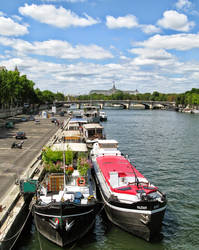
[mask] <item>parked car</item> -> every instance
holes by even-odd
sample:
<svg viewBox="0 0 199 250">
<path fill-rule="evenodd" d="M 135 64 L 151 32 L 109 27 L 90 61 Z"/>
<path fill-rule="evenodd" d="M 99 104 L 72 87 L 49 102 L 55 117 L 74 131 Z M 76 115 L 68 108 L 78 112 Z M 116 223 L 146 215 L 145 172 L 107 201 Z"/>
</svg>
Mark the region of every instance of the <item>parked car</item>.
<svg viewBox="0 0 199 250">
<path fill-rule="evenodd" d="M 18 139 L 26 139 L 26 135 L 25 132 L 21 131 L 18 131 L 16 134 L 15 138 Z"/>
<path fill-rule="evenodd" d="M 26 117 L 22 117 L 21 120 L 23 122 L 27 121 L 27 118 Z"/>
<path fill-rule="evenodd" d="M 30 121 L 34 121 L 35 119 L 35 117 L 31 115 L 29 118 Z"/>
<path fill-rule="evenodd" d="M 8 122 L 6 122 L 5 127 L 9 129 L 10 128 L 14 128 L 14 123 L 10 121 Z"/>
</svg>

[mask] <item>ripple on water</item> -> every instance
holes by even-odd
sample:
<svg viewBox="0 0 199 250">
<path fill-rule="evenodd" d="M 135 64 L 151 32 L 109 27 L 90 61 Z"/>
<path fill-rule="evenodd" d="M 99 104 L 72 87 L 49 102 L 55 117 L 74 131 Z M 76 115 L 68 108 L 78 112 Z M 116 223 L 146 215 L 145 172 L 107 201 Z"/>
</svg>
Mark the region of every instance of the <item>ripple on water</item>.
<svg viewBox="0 0 199 250">
<path fill-rule="evenodd" d="M 187 115 L 180 113 L 163 111 L 137 110 L 105 110 L 108 116 L 108 120 L 104 125 L 107 138 L 118 140 L 120 149 L 124 154 L 128 154 L 141 173 L 148 178 L 151 183 L 158 186 L 161 191 L 167 194 L 168 202 L 162 229 L 163 238 L 162 241 L 154 243 L 148 243 L 123 231 L 107 222 L 103 216 L 98 216 L 94 230 L 90 233 L 82 240 L 74 245 L 72 249 L 101 250 L 177 250 L 199 250 L 199 232 L 198 228 L 199 222 L 199 197 L 198 193 L 199 187 L 199 173 L 198 168 L 199 156 L 198 152 L 199 138 L 199 116 Z M 39 249 L 38 237 L 35 231 L 34 231 L 25 247 L 21 244 L 20 250 L 24 249 L 28 250 Z M 41 237 L 42 249 L 60 249 L 49 242 Z"/>
</svg>

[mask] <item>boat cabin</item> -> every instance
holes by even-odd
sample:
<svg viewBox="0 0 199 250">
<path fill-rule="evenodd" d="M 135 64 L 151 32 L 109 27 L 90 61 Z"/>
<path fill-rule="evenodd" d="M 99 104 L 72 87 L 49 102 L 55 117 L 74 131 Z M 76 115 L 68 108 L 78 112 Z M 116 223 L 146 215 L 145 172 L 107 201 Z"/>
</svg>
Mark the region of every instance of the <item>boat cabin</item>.
<svg viewBox="0 0 199 250">
<path fill-rule="evenodd" d="M 84 109 L 84 117 L 86 117 L 87 121 L 91 123 L 94 122 L 100 122 L 99 109 L 98 107 L 94 106 L 85 106 Z"/>
<path fill-rule="evenodd" d="M 102 127 L 99 123 L 90 123 L 88 124 L 84 124 L 83 127 L 83 135 L 86 141 L 88 140 L 103 139 L 105 138 L 104 131 L 103 125 Z"/>
<path fill-rule="evenodd" d="M 63 173 L 52 173 L 47 175 L 43 181 L 41 185 L 40 194 L 39 192 L 39 197 L 41 204 L 48 204 L 52 202 L 69 201 L 78 204 L 88 204 L 90 201 L 89 197 L 93 194 L 89 188 L 89 181 L 88 177 L 80 177 L 78 171 L 76 170 L 75 169 L 71 176 L 66 176 L 65 178 Z M 64 180 L 66 184 L 64 186 Z"/>
<path fill-rule="evenodd" d="M 62 141 L 68 143 L 78 143 L 82 142 L 83 138 L 82 140 L 81 132 L 78 130 L 66 130 L 68 131 L 63 131 L 62 135 L 61 135 L 62 137 L 60 141 Z"/>
<path fill-rule="evenodd" d="M 74 130 L 78 131 L 77 130 L 79 131 L 79 123 L 75 122 L 69 122 L 66 128 L 66 130 L 72 131 Z"/>
<path fill-rule="evenodd" d="M 95 156 L 95 157 L 99 156 L 108 155 L 121 155 L 121 153 L 118 149 L 118 142 L 115 140 L 98 140 L 94 143 L 93 148 L 91 152 L 91 156 Z"/>
</svg>

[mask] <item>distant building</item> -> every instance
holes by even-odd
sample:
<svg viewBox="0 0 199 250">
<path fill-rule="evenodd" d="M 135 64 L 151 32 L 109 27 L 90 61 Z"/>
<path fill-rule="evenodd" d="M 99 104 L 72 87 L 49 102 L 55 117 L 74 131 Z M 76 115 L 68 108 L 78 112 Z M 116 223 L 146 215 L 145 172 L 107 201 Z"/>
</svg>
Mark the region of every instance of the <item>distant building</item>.
<svg viewBox="0 0 199 250">
<path fill-rule="evenodd" d="M 127 90 L 127 91 L 120 90 L 115 87 L 115 84 L 113 84 L 113 87 L 111 89 L 107 90 L 93 90 L 88 93 L 91 94 L 101 94 L 109 96 L 116 93 L 116 92 L 120 91 L 124 93 L 129 93 L 127 94 L 135 95 L 139 93 L 137 89 L 134 91 Z"/>
<path fill-rule="evenodd" d="M 6 67 L 4 66 L 0 66 L 0 71 L 5 70 L 6 70 Z"/>
</svg>

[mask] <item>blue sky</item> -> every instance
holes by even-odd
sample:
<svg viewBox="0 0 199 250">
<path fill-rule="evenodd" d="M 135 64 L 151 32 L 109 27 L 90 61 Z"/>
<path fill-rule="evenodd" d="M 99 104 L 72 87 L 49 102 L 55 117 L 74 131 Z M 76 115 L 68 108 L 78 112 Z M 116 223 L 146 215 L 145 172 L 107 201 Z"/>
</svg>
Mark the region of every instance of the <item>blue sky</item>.
<svg viewBox="0 0 199 250">
<path fill-rule="evenodd" d="M 195 88 L 199 88 L 199 0 L 83 0 L 1 0 L 0 9 L 0 65 L 12 70 L 17 66 L 20 72 L 35 82 L 35 86 L 43 90 L 47 89 L 55 92 L 59 91 L 67 95 L 85 94 L 94 89 L 110 89 L 114 81 L 118 89 L 125 90 L 137 90 L 142 93 L 157 91 L 164 93 L 180 93 Z"/>
</svg>

